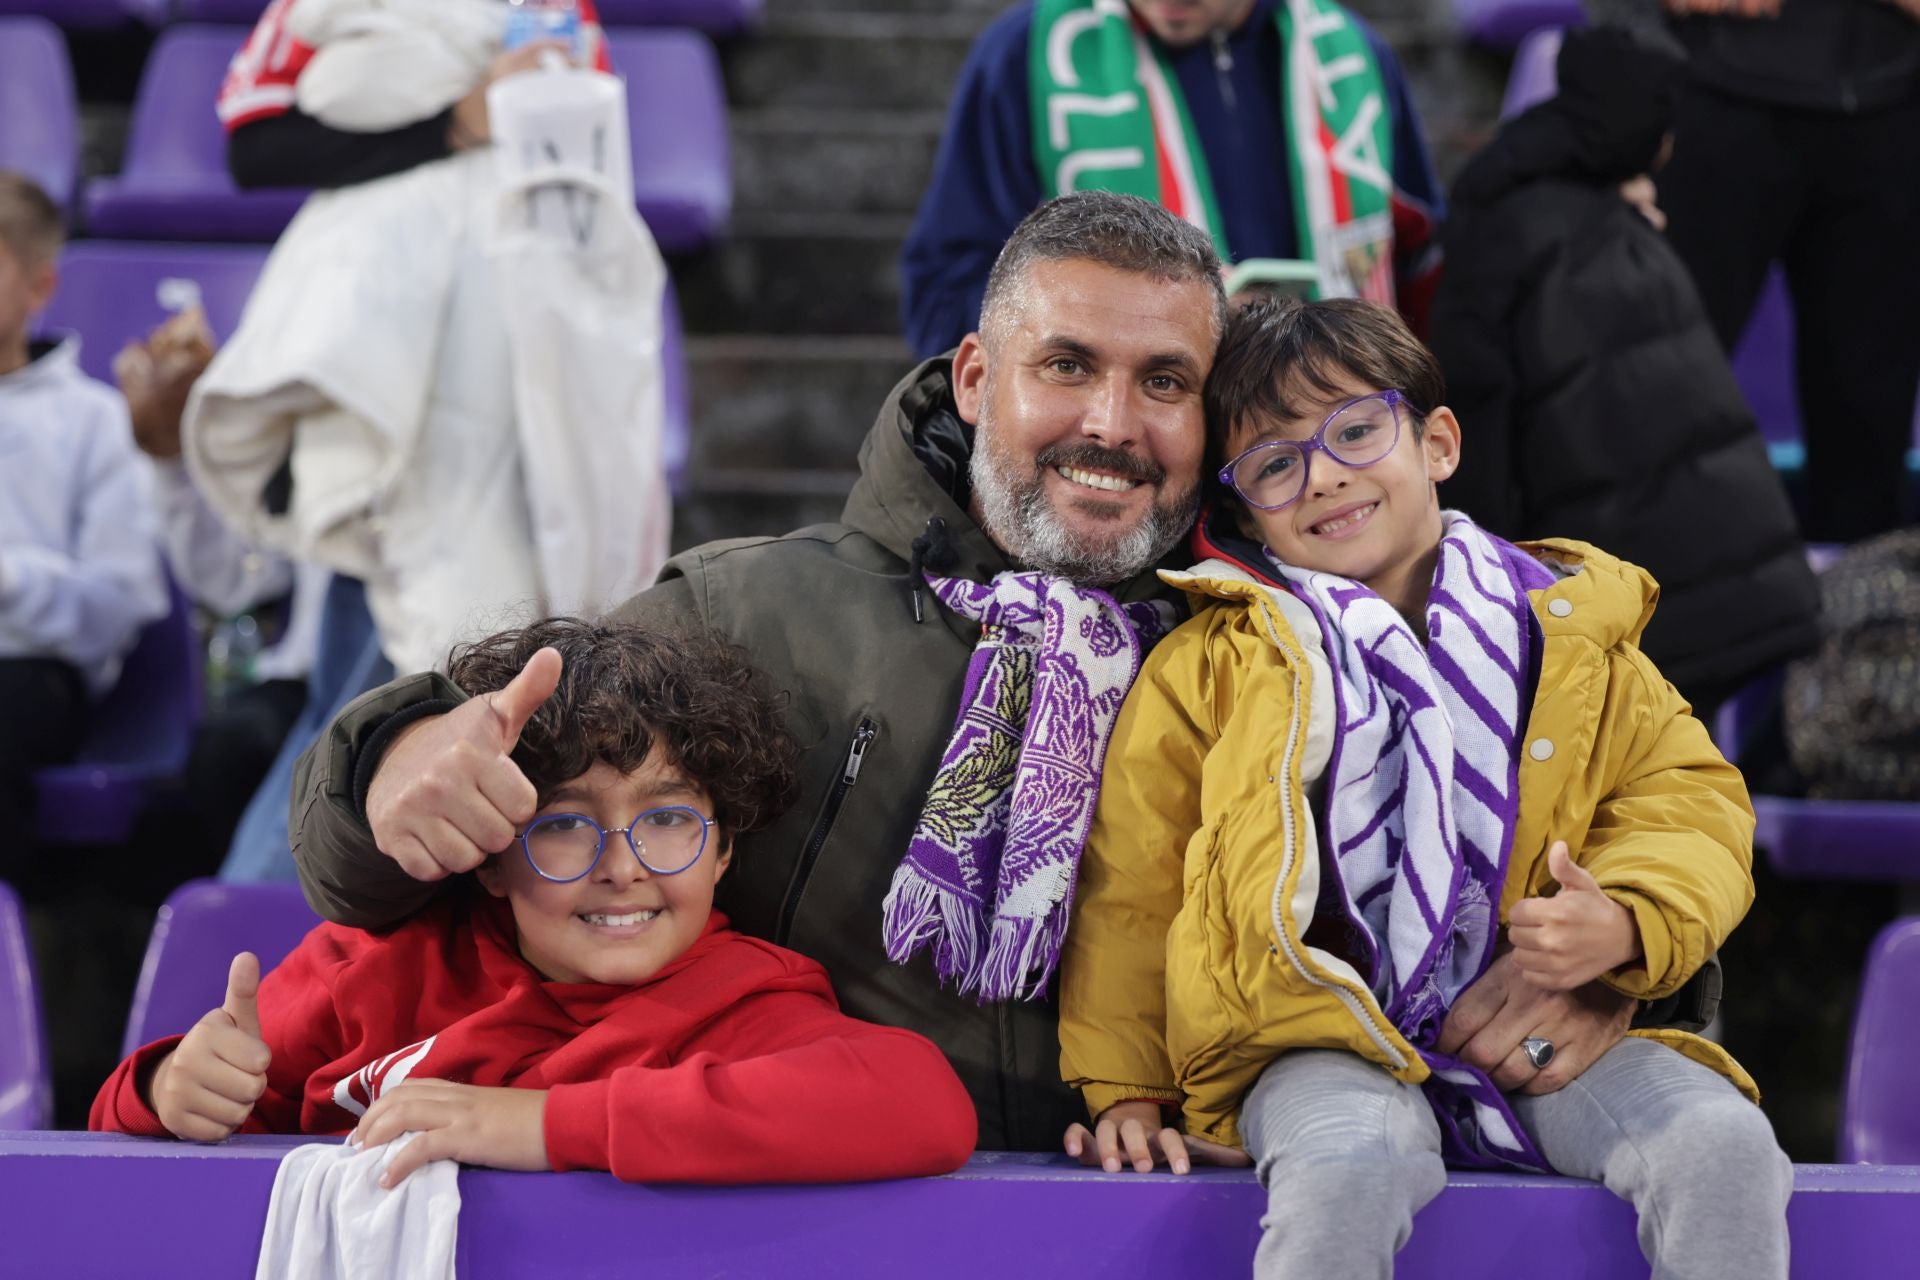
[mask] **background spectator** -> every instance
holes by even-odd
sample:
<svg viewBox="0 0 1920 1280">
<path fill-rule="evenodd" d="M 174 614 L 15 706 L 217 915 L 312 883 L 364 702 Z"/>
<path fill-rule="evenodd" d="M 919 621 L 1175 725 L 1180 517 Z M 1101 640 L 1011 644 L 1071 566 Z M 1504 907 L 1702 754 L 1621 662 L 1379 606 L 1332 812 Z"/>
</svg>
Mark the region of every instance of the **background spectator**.
<svg viewBox="0 0 1920 1280">
<path fill-rule="evenodd" d="M 1710 724 L 1714 706 L 1762 671 L 1814 644 L 1819 600 L 1788 500 L 1683 264 L 1664 240 L 1657 207 L 1623 198 L 1622 184 L 1644 203 L 1670 126 L 1680 63 L 1616 30 L 1570 31 L 1558 59 L 1559 93 L 1510 122 L 1469 165 L 1453 187 L 1444 246 L 1449 267 L 1436 297 L 1432 345 L 1447 375 L 1447 404 L 1461 416 L 1471 443 L 1455 476 L 1442 487 L 1442 499 L 1506 538 L 1572 537 L 1595 543 L 1651 571 L 1661 587 L 1661 605 L 1646 630 L 1642 646 Z"/>
<path fill-rule="evenodd" d="M 56 260 L 65 236 L 60 212 L 42 189 L 21 176 L 0 172 L 0 709 L 0 829 L 14 839 L 31 830 L 32 770 L 69 758 L 84 739 L 91 700 L 108 690 L 143 625 L 167 614 L 168 596 L 157 547 L 149 479 L 131 439 L 124 403 L 113 391 L 78 370 L 78 338 L 29 343 L 28 322 L 50 301 L 57 285 Z"/>
<path fill-rule="evenodd" d="M 1441 197 L 1401 69 L 1387 45 L 1357 17 L 1329 0 L 1314 0 L 1331 27 L 1315 40 L 1298 39 L 1285 0 L 1130 0 L 1132 19 L 1099 15 L 1091 0 L 1022 0 L 982 34 L 960 76 L 933 177 L 902 255 L 903 307 L 907 338 L 922 358 L 945 352 L 976 327 L 990 266 L 1017 222 L 1042 201 L 1078 187 L 1117 190 L 1157 200 L 1210 233 L 1222 260 L 1310 259 L 1322 270 L 1322 293 L 1356 294 L 1399 305 L 1419 326 L 1438 264 L 1433 244 Z M 1283 69 L 1296 57 L 1349 68 L 1336 76 L 1338 107 L 1323 117 L 1300 105 L 1298 87 Z M 1130 99 L 1120 114 L 1085 112 L 1088 98 Z M 1307 210 L 1332 207 L 1336 190 L 1349 201 L 1355 216 L 1342 220 Z M 1322 132 L 1339 142 L 1323 151 Z"/>
<path fill-rule="evenodd" d="M 1920 186 L 1910 176 L 1920 172 L 1920 4 L 1913 0 L 1666 0 L 1691 56 L 1691 77 L 1681 95 L 1673 160 L 1661 184 L 1671 242 L 1691 271 L 1723 347 L 1731 351 L 1746 325 L 1772 261 L 1783 264 L 1795 315 L 1797 376 L 1806 450 L 1807 536 L 1817 541 L 1850 541 L 1889 529 L 1900 521 L 1920 362 Z"/>
</svg>

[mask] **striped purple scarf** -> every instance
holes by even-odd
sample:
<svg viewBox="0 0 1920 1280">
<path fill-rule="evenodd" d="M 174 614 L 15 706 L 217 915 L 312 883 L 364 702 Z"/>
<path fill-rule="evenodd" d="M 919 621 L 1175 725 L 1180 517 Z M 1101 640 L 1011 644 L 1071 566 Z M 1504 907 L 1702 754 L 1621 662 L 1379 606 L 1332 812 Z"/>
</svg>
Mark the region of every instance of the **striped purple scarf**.
<svg viewBox="0 0 1920 1280">
<path fill-rule="evenodd" d="M 1390 604 L 1353 580 L 1278 564 L 1279 572 L 1316 614 L 1333 670 L 1339 728 L 1328 768 L 1324 843 L 1344 914 L 1365 949 L 1373 991 L 1384 1012 L 1434 1071 L 1424 1087 L 1442 1127 L 1449 1161 L 1467 1167 L 1549 1170 L 1491 1080 L 1477 1069 L 1433 1049 L 1453 1000 L 1487 970 L 1497 936 L 1497 913 L 1518 807 L 1518 755 L 1533 686 L 1535 622 L 1526 592 L 1552 584 L 1552 572 L 1515 547 L 1478 529 L 1464 514 L 1448 512 L 1426 613 L 1426 645 Z"/>
<path fill-rule="evenodd" d="M 917 827 L 885 901 L 883 930 L 888 956 L 902 964 L 923 946 L 932 946 L 936 972 L 983 1002 L 1035 996 L 1043 991 L 1060 957 L 1077 871 L 1098 793 L 1101 767 L 1115 720 L 1147 650 L 1172 626 L 1173 610 L 1160 601 L 1121 605 L 1110 594 L 1039 573 L 1007 572 L 984 584 L 962 579 L 927 579 L 944 606 L 980 624 L 983 630 L 970 661 L 956 724 Z"/>
</svg>

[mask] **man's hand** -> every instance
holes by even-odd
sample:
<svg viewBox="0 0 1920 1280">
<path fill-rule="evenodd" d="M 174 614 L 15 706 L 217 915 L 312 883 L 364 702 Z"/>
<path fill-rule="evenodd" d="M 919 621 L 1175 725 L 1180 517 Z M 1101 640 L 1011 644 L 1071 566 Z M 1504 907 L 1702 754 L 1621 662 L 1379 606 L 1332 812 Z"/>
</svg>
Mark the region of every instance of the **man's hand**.
<svg viewBox="0 0 1920 1280">
<path fill-rule="evenodd" d="M 522 72 L 539 68 L 545 54 L 554 54 L 572 63 L 572 49 L 566 41 L 549 39 L 535 41 L 496 56 L 483 80 L 454 106 L 448 129 L 448 145 L 454 152 L 488 145 L 491 140 L 486 92 L 494 82 Z"/>
<path fill-rule="evenodd" d="M 365 812 L 378 848 L 417 880 L 432 881 L 476 867 L 490 854 L 506 849 L 537 808 L 537 792 L 510 756 L 526 724 L 557 687 L 562 665 L 559 653 L 549 647 L 534 654 L 520 674 L 502 690 L 471 699 L 453 711 L 406 727 L 386 750 L 369 785 Z"/>
<path fill-rule="evenodd" d="M 1882 0 L 1897 8 L 1916 21 L 1920 21 L 1920 0 Z"/>
<path fill-rule="evenodd" d="M 1516 904 L 1510 915 L 1508 933 L 1513 957 L 1523 976 L 1535 986 L 1557 991 L 1570 990 L 1632 962 L 1643 953 L 1634 913 L 1609 897 L 1587 871 L 1574 862 L 1564 841 L 1555 841 L 1549 852 L 1549 868 L 1560 888 L 1551 898 L 1528 898 Z"/>
<path fill-rule="evenodd" d="M 1642 174 L 1622 183 L 1619 188 L 1622 198 L 1633 207 L 1657 230 L 1664 232 L 1668 224 L 1667 217 L 1657 204 L 1657 189 L 1650 175 Z"/>
<path fill-rule="evenodd" d="M 410 1131 L 419 1135 L 396 1153 L 381 1177 L 381 1187 L 392 1189 L 417 1168 L 435 1159 L 453 1159 L 465 1163 L 518 1171 L 540 1171 L 552 1168 L 545 1149 L 543 1121 L 547 1091 L 465 1085 L 433 1080 L 408 1080 L 384 1092 L 364 1114 L 349 1140 L 360 1146 L 385 1144 Z"/>
<path fill-rule="evenodd" d="M 1101 1113 L 1091 1134 L 1080 1122 L 1070 1126 L 1064 1137 L 1064 1150 L 1087 1167 L 1099 1165 L 1109 1173 L 1123 1170 L 1122 1150 L 1136 1172 L 1150 1173 L 1157 1164 L 1168 1164 L 1175 1174 L 1188 1174 L 1193 1163 L 1245 1168 L 1252 1160 L 1242 1151 L 1182 1133 L 1163 1123 L 1162 1107 L 1153 1101 L 1135 1100 L 1115 1104 Z"/>
<path fill-rule="evenodd" d="M 1486 1071 L 1501 1089 L 1537 1095 L 1557 1091 L 1582 1073 L 1623 1038 L 1631 1022 L 1635 1001 L 1595 982 L 1567 992 L 1550 991 L 1531 984 L 1520 971 L 1511 951 L 1497 957 L 1483 976 L 1458 997 L 1449 1013 L 1435 1048 Z M 1547 1067 L 1535 1069 L 1520 1046 L 1527 1037 L 1542 1037 L 1555 1044 L 1556 1053 Z"/>
<path fill-rule="evenodd" d="M 271 1053 L 260 1035 L 256 998 L 260 978 L 258 959 L 245 951 L 233 958 L 224 1003 L 204 1016 L 155 1070 L 149 1086 L 149 1101 L 164 1126 L 178 1138 L 204 1142 L 221 1142 L 244 1124 L 266 1088 Z"/>
</svg>

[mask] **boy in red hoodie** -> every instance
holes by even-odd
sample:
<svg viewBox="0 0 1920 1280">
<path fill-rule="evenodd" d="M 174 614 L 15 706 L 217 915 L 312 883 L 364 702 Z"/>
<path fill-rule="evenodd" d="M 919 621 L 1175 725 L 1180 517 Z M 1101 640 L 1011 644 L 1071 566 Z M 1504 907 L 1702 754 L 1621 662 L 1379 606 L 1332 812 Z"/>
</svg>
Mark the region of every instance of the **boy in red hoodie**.
<svg viewBox="0 0 1920 1280">
<path fill-rule="evenodd" d="M 776 701 L 739 651 L 716 640 L 665 635 L 635 626 L 551 620 L 487 639 L 455 655 L 449 675 L 467 692 L 490 699 L 508 752 L 538 793 L 537 817 L 464 885 L 384 936 L 322 923 L 262 982 L 253 955 L 236 956 L 225 1001 L 187 1032 L 137 1050 L 109 1079 L 94 1102 L 90 1128 L 215 1142 L 237 1132 L 344 1134 L 375 1145 L 418 1130 L 387 1167 L 386 1186 L 436 1157 L 507 1169 L 606 1169 L 626 1180 L 718 1183 L 851 1180 L 946 1173 L 967 1159 L 977 1133 L 971 1101 L 944 1058 L 925 1038 L 841 1015 L 824 970 L 799 954 L 734 932 L 711 905 L 736 833 L 771 821 L 789 799 L 792 749 Z M 847 1142 L 850 1133 L 886 1134 L 881 1142 Z"/>
</svg>

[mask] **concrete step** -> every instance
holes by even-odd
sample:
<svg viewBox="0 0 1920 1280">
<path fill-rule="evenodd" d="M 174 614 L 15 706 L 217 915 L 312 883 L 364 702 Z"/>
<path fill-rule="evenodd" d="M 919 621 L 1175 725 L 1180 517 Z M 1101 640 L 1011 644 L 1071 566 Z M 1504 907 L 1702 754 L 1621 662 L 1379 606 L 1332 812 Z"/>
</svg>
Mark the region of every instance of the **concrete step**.
<svg viewBox="0 0 1920 1280">
<path fill-rule="evenodd" d="M 971 43 L 992 15 L 943 9 L 938 13 L 773 11 L 755 39 L 730 46 L 724 59 L 729 103 L 735 111 L 762 109 L 842 109 L 872 112 L 943 109 Z"/>
<path fill-rule="evenodd" d="M 739 213 L 789 211 L 910 214 L 916 209 L 929 182 L 945 119 L 941 110 L 905 110 L 881 113 L 841 109 L 741 110 L 732 115 L 734 208 Z"/>
<path fill-rule="evenodd" d="M 904 342 L 894 337 L 789 337 L 756 335 L 689 339 L 687 345 L 694 413 L 690 477 L 695 484 L 705 483 L 706 477 L 737 468 L 780 471 L 850 471 L 856 469 L 858 449 L 889 393 L 914 362 Z"/>
<path fill-rule="evenodd" d="M 675 278 L 689 334 L 890 335 L 900 333 L 898 255 L 910 223 L 908 216 L 756 212 L 736 215 L 728 242 L 676 264 Z"/>
</svg>

